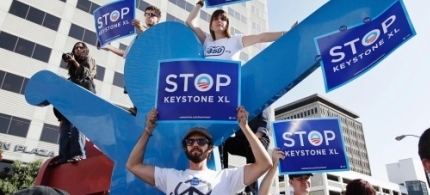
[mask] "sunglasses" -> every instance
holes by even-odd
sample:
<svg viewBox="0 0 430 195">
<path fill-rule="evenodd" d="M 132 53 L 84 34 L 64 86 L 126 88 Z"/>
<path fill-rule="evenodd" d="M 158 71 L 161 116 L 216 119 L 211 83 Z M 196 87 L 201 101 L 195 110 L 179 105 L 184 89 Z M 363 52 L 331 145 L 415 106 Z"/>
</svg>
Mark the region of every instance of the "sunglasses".
<svg viewBox="0 0 430 195">
<path fill-rule="evenodd" d="M 196 141 L 199 146 L 203 146 L 209 143 L 209 140 L 204 138 L 193 139 L 189 138 L 184 140 L 186 141 L 185 142 L 187 146 L 191 146 L 194 145 L 194 144 Z"/>
<path fill-rule="evenodd" d="M 144 13 L 144 16 L 147 17 L 153 17 L 157 16 L 157 14 L 153 13 Z"/>
<path fill-rule="evenodd" d="M 84 47 L 82 46 L 77 46 L 73 49 L 84 49 Z"/>
</svg>

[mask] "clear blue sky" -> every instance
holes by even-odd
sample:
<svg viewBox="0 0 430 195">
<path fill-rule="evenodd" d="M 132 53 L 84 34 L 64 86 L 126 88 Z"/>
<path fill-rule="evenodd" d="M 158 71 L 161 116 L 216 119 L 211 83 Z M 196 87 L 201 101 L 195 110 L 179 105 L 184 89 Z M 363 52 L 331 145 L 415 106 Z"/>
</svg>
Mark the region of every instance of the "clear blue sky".
<svg viewBox="0 0 430 195">
<path fill-rule="evenodd" d="M 412 158 L 419 159 L 417 152 L 418 138 L 408 137 L 401 141 L 395 141 L 395 137 L 402 134 L 412 134 L 419 135 L 430 126 L 430 64 L 427 59 L 430 55 L 430 1 L 403 0 L 416 31 L 417 35 L 411 39 L 371 70 L 353 81 L 333 91 L 326 93 L 321 69 L 319 68 L 274 104 L 275 108 L 307 96 L 317 93 L 360 115 L 359 120 L 363 125 L 372 174 L 376 178 L 388 181 L 385 165 L 396 162 L 401 159 Z M 287 0 L 267 0 L 268 4 L 269 30 L 273 31 L 288 30 L 295 20 L 301 21 L 325 3 L 327 0 L 311 0 L 307 1 Z"/>
</svg>

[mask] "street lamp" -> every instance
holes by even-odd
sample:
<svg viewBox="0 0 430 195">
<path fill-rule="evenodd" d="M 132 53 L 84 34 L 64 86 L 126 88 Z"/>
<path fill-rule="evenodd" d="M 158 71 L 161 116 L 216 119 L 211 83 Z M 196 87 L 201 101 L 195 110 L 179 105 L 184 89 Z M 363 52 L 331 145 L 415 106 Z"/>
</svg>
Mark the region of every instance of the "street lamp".
<svg viewBox="0 0 430 195">
<path fill-rule="evenodd" d="M 396 137 L 395 139 L 398 141 L 399 141 L 406 137 L 406 136 L 410 136 L 420 138 L 420 136 L 408 134 L 406 135 L 401 135 Z"/>
</svg>

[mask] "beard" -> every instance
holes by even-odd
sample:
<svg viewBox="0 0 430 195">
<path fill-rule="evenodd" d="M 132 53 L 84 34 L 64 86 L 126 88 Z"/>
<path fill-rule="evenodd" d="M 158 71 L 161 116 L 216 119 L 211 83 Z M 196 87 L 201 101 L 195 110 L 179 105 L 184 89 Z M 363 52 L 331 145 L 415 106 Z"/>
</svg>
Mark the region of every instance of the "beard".
<svg viewBox="0 0 430 195">
<path fill-rule="evenodd" d="M 185 152 L 188 159 L 190 160 L 194 163 L 199 163 L 208 158 L 209 154 L 208 152 L 207 154 L 207 150 L 203 152 L 203 151 L 198 148 L 194 148 L 190 151 L 186 150 Z M 200 154 L 193 154 L 193 150 L 194 151 L 196 150 L 200 152 Z M 209 148 L 208 149 L 209 151 Z"/>
</svg>

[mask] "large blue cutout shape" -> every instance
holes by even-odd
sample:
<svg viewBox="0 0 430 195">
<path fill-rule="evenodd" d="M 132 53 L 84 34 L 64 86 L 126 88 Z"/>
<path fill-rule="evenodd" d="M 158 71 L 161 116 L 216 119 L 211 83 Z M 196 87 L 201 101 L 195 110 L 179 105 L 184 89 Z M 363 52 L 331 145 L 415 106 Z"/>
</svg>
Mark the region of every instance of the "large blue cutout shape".
<svg viewBox="0 0 430 195">
<path fill-rule="evenodd" d="M 136 117 L 80 87 L 49 71 L 40 71 L 31 78 L 27 85 L 25 95 L 26 99 L 30 104 L 42 106 L 52 104 L 61 112 L 100 148 L 115 164 L 111 186 L 111 194 L 163 194 L 158 190 L 146 184 L 125 169 L 125 163 L 136 141 L 141 134 L 145 123 L 145 115 L 154 106 L 155 98 L 155 86 L 158 60 L 178 58 L 203 58 L 203 52 L 202 47 L 191 30 L 182 24 L 173 22 L 163 22 L 149 29 L 138 38 L 129 53 L 125 68 L 125 81 L 130 97 L 139 110 Z M 307 76 L 320 65 L 315 60 L 317 53 L 313 40 L 316 37 L 331 32 L 343 25 L 348 26 L 357 23 L 367 17 L 375 17 L 396 0 L 369 0 L 353 1 L 331 0 L 289 32 L 252 59 L 242 67 L 242 103 L 250 113 L 250 118 L 255 117 L 261 111 L 279 98 Z M 207 127 L 211 132 L 217 146 L 237 129 L 238 125 L 206 124 L 182 124 L 159 124 L 154 131 L 154 136 L 150 138 L 145 155 L 145 162 L 151 164 L 162 167 L 171 167 L 179 169 L 187 169 L 188 163 L 180 143 L 184 133 L 191 127 L 197 125 Z M 214 168 L 214 157 L 209 163 L 209 167 Z"/>
</svg>

